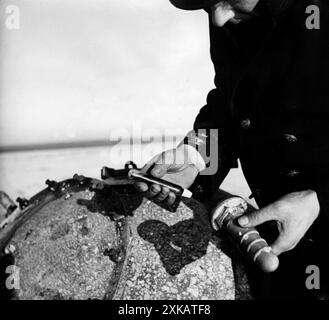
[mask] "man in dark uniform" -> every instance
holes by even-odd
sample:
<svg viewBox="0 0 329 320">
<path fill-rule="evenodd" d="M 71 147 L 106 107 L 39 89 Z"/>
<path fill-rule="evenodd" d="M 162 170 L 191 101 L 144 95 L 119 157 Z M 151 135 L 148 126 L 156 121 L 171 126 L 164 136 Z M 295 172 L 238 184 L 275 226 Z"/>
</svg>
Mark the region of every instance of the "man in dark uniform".
<svg viewBox="0 0 329 320">
<path fill-rule="evenodd" d="M 183 143 L 175 149 L 167 151 L 153 158 L 144 168 L 156 176 L 190 187 L 197 177 L 201 180 L 208 195 L 215 193 L 229 171 L 240 160 L 244 174 L 256 201 L 261 209 L 239 220 L 240 226 L 263 226 L 274 220 L 279 229 L 272 243 L 273 252 L 280 256 L 280 268 L 273 273 L 269 298 L 327 298 L 329 243 L 327 229 L 329 222 L 329 1 L 322 0 L 169 0 L 178 8 L 190 10 L 205 9 L 209 16 L 211 56 L 216 72 L 215 82 L 216 88 L 209 93 L 206 106 L 202 108 L 194 123 L 194 130 L 189 133 Z M 149 195 L 170 203 L 174 201 L 176 195 L 157 185 L 148 186 L 140 182 L 137 186 L 141 191 L 148 191 Z M 320 271 L 320 288 L 307 284 L 309 266 Z M 205 148 L 217 138 L 220 156 L 214 158 L 206 156 Z M 219 165 L 215 174 L 203 174 L 214 161 Z M 212 129 L 219 129 L 216 135 Z"/>
</svg>

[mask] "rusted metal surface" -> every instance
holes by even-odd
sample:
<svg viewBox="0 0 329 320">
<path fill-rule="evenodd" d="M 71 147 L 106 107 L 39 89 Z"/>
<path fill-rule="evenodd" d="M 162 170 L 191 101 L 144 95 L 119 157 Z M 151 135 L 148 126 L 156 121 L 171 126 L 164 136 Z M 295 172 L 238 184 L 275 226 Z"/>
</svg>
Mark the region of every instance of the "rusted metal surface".
<svg viewBox="0 0 329 320">
<path fill-rule="evenodd" d="M 180 204 L 176 213 L 170 212 L 145 198 L 130 186 L 108 187 L 98 180 L 77 176 L 60 183 L 48 182 L 48 187 L 30 200 L 29 205 L 16 219 L 0 232 L 0 248 L 4 258 L 8 259 L 20 269 L 20 290 L 12 291 L 12 298 L 22 299 L 241 299 L 251 298 L 248 280 L 238 252 L 234 251 L 226 240 L 221 239 L 213 233 L 208 220 L 208 213 L 205 207 L 193 199 L 186 200 Z"/>
</svg>

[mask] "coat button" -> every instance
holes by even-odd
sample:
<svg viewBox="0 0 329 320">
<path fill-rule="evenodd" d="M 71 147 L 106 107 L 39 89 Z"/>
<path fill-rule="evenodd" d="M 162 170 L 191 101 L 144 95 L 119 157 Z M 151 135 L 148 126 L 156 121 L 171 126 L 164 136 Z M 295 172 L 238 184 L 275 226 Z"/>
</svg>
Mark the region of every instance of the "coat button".
<svg viewBox="0 0 329 320">
<path fill-rule="evenodd" d="M 295 170 L 291 170 L 289 171 L 285 174 L 289 177 L 294 178 L 292 177 L 296 177 L 301 173 L 299 171 Z"/>
<path fill-rule="evenodd" d="M 242 129 L 248 129 L 250 127 L 251 123 L 250 119 L 246 118 L 245 118 L 240 121 L 240 125 Z"/>
<path fill-rule="evenodd" d="M 285 134 L 284 136 L 286 141 L 292 143 L 294 143 L 298 141 L 297 137 L 291 134 Z"/>
</svg>

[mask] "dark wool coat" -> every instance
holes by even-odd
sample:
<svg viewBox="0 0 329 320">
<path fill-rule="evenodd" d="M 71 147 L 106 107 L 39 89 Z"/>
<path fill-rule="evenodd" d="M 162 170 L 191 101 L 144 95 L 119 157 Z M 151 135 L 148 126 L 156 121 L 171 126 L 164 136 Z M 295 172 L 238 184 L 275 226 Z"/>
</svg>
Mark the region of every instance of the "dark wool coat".
<svg viewBox="0 0 329 320">
<path fill-rule="evenodd" d="M 255 198 L 261 206 L 277 199 L 281 196 L 290 192 L 311 189 L 317 192 L 321 208 L 321 219 L 329 224 L 329 1 L 299 0 L 275 0 L 276 6 L 272 7 L 259 17 L 238 25 L 228 24 L 221 29 L 210 24 L 211 55 L 216 74 L 215 81 L 216 89 L 210 92 L 207 99 L 207 105 L 202 108 L 195 122 L 194 129 L 219 128 L 219 144 L 221 149 L 218 174 L 203 177 L 210 193 L 216 190 L 231 167 L 240 159 L 244 173 Z M 307 6 L 315 4 L 320 8 L 320 30 L 306 28 Z"/>
</svg>

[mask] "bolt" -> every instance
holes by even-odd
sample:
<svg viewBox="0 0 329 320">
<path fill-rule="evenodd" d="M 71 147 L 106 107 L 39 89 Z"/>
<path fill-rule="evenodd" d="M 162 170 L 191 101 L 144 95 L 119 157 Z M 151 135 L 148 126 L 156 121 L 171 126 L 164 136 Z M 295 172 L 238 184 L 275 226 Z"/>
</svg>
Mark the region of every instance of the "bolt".
<svg viewBox="0 0 329 320">
<path fill-rule="evenodd" d="M 16 203 L 17 201 L 19 205 L 21 210 L 23 210 L 27 207 L 28 207 L 30 203 L 28 202 L 30 201 L 24 198 L 20 198 L 20 197 L 16 199 Z"/>
<path fill-rule="evenodd" d="M 47 179 L 45 183 L 47 184 L 51 191 L 56 191 L 58 189 L 59 185 L 59 183 L 55 181 Z"/>
</svg>

